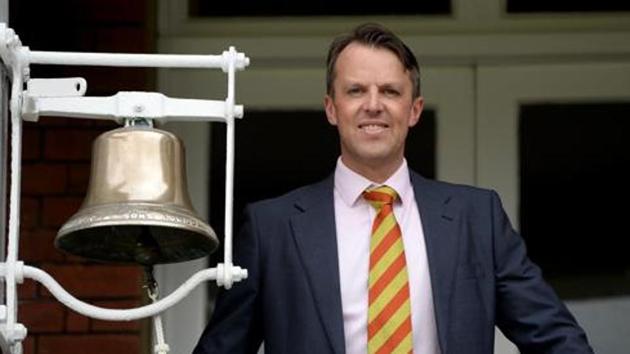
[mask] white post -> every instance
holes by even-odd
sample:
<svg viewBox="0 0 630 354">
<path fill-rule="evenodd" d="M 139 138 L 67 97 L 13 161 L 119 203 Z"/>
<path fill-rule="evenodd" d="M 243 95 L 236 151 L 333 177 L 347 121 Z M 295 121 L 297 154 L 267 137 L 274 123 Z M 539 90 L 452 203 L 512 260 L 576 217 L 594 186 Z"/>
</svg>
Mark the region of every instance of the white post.
<svg viewBox="0 0 630 354">
<path fill-rule="evenodd" d="M 0 168 L 0 215 L 3 215 L 0 218 L 0 262 L 5 261 L 5 255 L 6 225 L 5 221 L 6 209 L 6 168 Z M 0 112 L 0 166 L 7 166 L 8 136 L 8 111 L 3 108 Z M 6 68 L 0 64 L 0 107 L 8 107 L 8 83 Z M 8 0 L 0 0 L 0 22 L 8 23 L 9 8 L 8 4 Z M 4 304 L 4 283 L 0 281 L 0 304 Z"/>
<path fill-rule="evenodd" d="M 28 55 L 28 60 L 30 64 L 71 65 L 103 66 L 118 67 L 149 67 L 172 68 L 222 68 L 225 66 L 224 57 L 220 55 L 186 55 L 164 54 L 135 54 L 113 53 L 93 53 L 71 52 L 37 51 L 30 51 Z M 244 56 L 236 63 L 238 69 L 244 69 L 248 62 Z"/>
</svg>

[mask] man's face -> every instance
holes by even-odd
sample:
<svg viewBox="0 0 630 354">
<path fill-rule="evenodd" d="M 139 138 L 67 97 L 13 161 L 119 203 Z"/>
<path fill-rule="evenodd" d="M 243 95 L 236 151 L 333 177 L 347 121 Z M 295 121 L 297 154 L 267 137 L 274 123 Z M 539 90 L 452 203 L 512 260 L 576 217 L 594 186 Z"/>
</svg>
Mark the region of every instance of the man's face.
<svg viewBox="0 0 630 354">
<path fill-rule="evenodd" d="M 342 160 L 347 166 L 356 171 L 397 168 L 402 161 L 404 154 L 404 147 L 408 129 L 417 123 L 423 106 L 422 97 L 412 99 L 412 85 L 409 74 L 395 54 L 386 49 L 369 47 L 358 43 L 351 43 L 340 53 L 335 66 L 335 78 L 333 84 L 333 96 L 326 95 L 324 102 L 328 121 L 337 126 L 340 135 Z"/>
</svg>

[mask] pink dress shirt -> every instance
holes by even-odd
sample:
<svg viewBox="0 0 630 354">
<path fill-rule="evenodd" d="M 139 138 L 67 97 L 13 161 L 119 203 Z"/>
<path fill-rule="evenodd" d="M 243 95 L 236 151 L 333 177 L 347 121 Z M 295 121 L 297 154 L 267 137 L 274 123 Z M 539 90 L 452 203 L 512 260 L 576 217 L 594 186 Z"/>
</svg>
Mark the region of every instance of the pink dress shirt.
<svg viewBox="0 0 630 354">
<path fill-rule="evenodd" d="M 351 170 L 338 158 L 334 179 L 334 198 L 341 293 L 343 312 L 346 354 L 367 354 L 367 338 L 369 250 L 372 222 L 377 212 L 362 197 L 362 193 L 366 188 L 381 185 L 371 181 Z M 406 161 L 405 159 L 399 168 L 384 184 L 394 188 L 400 197 L 394 205 L 394 214 L 401 228 L 409 277 L 412 318 L 413 342 L 414 354 L 440 354 L 439 349 L 429 271 L 423 230 Z"/>
</svg>

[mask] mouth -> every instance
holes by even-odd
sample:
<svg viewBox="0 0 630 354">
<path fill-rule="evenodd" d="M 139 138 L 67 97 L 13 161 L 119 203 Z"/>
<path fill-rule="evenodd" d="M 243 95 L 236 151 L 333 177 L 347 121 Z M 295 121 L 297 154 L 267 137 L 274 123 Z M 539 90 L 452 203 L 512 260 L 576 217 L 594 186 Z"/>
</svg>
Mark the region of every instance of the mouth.
<svg viewBox="0 0 630 354">
<path fill-rule="evenodd" d="M 377 134 L 385 130 L 385 129 L 389 128 L 389 125 L 384 123 L 366 123 L 364 124 L 359 124 L 359 129 L 364 132 L 368 134 Z"/>
</svg>

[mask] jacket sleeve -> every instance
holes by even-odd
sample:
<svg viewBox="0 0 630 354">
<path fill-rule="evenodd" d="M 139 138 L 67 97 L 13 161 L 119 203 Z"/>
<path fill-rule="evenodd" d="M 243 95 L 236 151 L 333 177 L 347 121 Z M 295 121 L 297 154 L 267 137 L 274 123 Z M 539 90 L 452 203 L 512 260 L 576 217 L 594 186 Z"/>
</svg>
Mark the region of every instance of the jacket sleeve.
<svg viewBox="0 0 630 354">
<path fill-rule="evenodd" d="M 532 353 L 576 354 L 585 353 L 593 353 L 585 334 L 569 311 L 551 288 L 542 278 L 541 270 L 527 257 L 525 244 L 522 238 L 513 229 L 501 205 L 498 195 L 493 191 L 491 199 L 495 273 L 496 281 L 496 323 L 499 328 L 519 349 L 523 354 Z"/>
<path fill-rule="evenodd" d="M 245 210 L 245 221 L 238 237 L 234 241 L 234 264 L 248 270 L 248 278 L 236 283 L 228 290 L 221 288 L 218 295 L 214 312 L 197 345 L 192 354 L 235 354 L 256 353 L 262 341 L 261 311 L 259 293 L 259 247 L 255 217 L 250 207 Z"/>
</svg>

